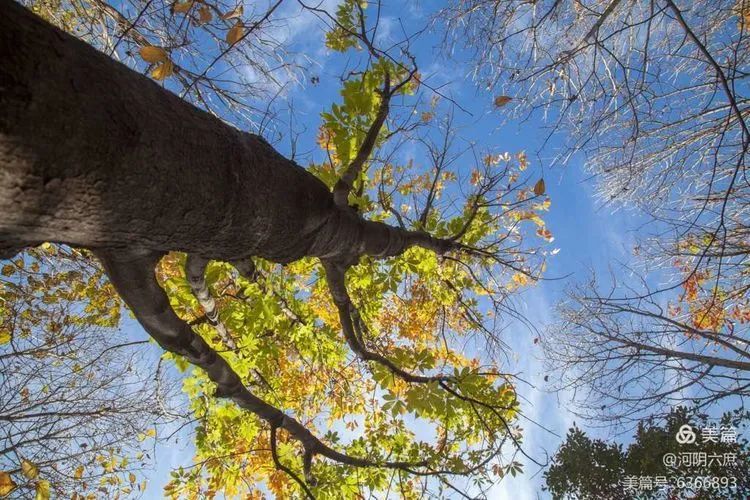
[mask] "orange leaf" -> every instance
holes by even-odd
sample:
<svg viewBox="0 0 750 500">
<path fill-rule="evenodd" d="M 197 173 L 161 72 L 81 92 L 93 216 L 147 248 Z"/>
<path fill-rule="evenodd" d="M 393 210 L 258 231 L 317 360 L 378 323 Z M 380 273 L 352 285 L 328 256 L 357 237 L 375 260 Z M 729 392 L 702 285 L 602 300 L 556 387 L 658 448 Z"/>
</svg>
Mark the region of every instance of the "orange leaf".
<svg viewBox="0 0 750 500">
<path fill-rule="evenodd" d="M 156 80 L 161 81 L 172 75 L 174 72 L 174 67 L 173 63 L 169 60 L 168 60 L 158 66 L 152 71 L 151 76 Z"/>
<path fill-rule="evenodd" d="M 237 21 L 237 22 L 228 32 L 226 36 L 226 41 L 231 45 L 233 45 L 239 41 L 240 41 L 243 36 L 244 32 L 244 27 L 241 21 Z"/>
<path fill-rule="evenodd" d="M 145 46 L 140 48 L 140 55 L 143 60 L 149 63 L 160 63 L 166 61 L 168 58 L 167 52 L 163 48 L 154 46 Z"/>
<path fill-rule="evenodd" d="M 30 461 L 22 458 L 21 463 L 21 467 L 23 475 L 28 479 L 35 479 L 39 474 L 39 469 L 37 465 Z"/>
<path fill-rule="evenodd" d="M 543 178 L 540 178 L 535 185 L 533 190 L 535 195 L 537 196 L 541 196 L 545 194 L 545 183 Z"/>
<path fill-rule="evenodd" d="M 504 96 L 499 96 L 494 99 L 494 105 L 497 107 L 502 107 L 509 103 L 511 100 L 512 102 L 512 97 L 503 95 Z"/>
<path fill-rule="evenodd" d="M 50 482 L 46 480 L 41 480 L 36 485 L 36 491 L 35 500 L 50 500 Z"/>
<path fill-rule="evenodd" d="M 209 7 L 205 5 L 200 8 L 198 12 L 199 16 L 198 23 L 203 24 L 210 22 L 212 20 L 213 16 Z"/>
<path fill-rule="evenodd" d="M 238 18 L 242 16 L 244 11 L 243 5 L 239 5 L 233 10 L 222 15 L 221 19 L 225 20 L 229 20 L 234 18 Z"/>
<path fill-rule="evenodd" d="M 192 8 L 193 2 L 192 0 L 189 0 L 185 2 L 177 2 L 173 4 L 172 9 L 173 13 L 186 13 Z"/>
<path fill-rule="evenodd" d="M 10 494 L 17 486 L 10 475 L 6 472 L 0 472 L 0 497 L 4 497 Z"/>
</svg>

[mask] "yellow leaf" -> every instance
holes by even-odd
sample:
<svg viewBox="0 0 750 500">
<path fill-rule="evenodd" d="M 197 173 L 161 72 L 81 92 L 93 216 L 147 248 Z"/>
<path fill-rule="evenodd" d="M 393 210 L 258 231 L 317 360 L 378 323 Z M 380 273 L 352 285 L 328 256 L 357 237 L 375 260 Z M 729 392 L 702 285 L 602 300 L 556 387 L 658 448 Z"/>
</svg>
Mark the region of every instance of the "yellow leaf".
<svg viewBox="0 0 750 500">
<path fill-rule="evenodd" d="M 149 63 L 159 63 L 167 61 L 168 57 L 167 52 L 163 48 L 154 46 L 145 46 L 140 48 L 140 52 L 141 58 L 145 61 Z"/>
<path fill-rule="evenodd" d="M 193 0 L 189 0 L 185 2 L 177 2 L 173 4 L 172 9 L 174 13 L 187 13 L 191 8 L 193 4 Z"/>
<path fill-rule="evenodd" d="M 244 31 L 244 27 L 241 21 L 237 21 L 237 22 L 228 32 L 226 36 L 226 40 L 230 45 L 234 45 L 236 43 L 242 38 Z"/>
<path fill-rule="evenodd" d="M 152 437 L 152 438 L 156 436 L 156 430 L 152 428 L 145 431 L 147 432 L 144 433 L 140 433 L 138 436 L 138 440 L 142 442 L 143 441 L 147 439 L 148 437 Z"/>
<path fill-rule="evenodd" d="M 130 472 L 129 475 L 129 481 L 131 484 L 135 483 L 136 479 L 136 477 L 134 473 Z"/>
<path fill-rule="evenodd" d="M 12 337 L 9 331 L 3 330 L 1 331 L 0 332 L 0 345 L 3 345 L 9 343 L 12 339 Z"/>
<path fill-rule="evenodd" d="M 205 5 L 200 8 L 198 12 L 199 16 L 198 23 L 203 24 L 207 23 L 211 21 L 213 17 L 210 8 Z"/>
<path fill-rule="evenodd" d="M 239 5 L 233 10 L 222 15 L 221 19 L 225 20 L 229 20 L 234 18 L 238 18 L 242 16 L 244 11 L 243 5 Z"/>
<path fill-rule="evenodd" d="M 509 103 L 511 100 L 512 102 L 512 97 L 503 95 L 504 96 L 499 96 L 494 99 L 494 103 L 496 107 L 502 107 Z"/>
<path fill-rule="evenodd" d="M 156 80 L 160 81 L 170 76 L 174 73 L 174 67 L 173 63 L 169 60 L 168 60 L 163 63 L 159 65 L 152 71 L 151 76 Z"/>
<path fill-rule="evenodd" d="M 553 238 L 551 231 L 543 227 L 541 227 L 537 229 L 537 235 L 546 240 L 550 242 L 554 239 Z"/>
<path fill-rule="evenodd" d="M 77 479 L 81 479 L 85 470 L 83 465 L 79 465 L 76 469 L 74 474 L 74 478 Z"/>
<path fill-rule="evenodd" d="M 518 154 L 518 158 L 519 170 L 523 171 L 527 168 L 529 163 L 528 160 L 527 156 L 525 152 L 522 152 Z"/>
<path fill-rule="evenodd" d="M 530 281 L 529 277 L 526 274 L 515 272 L 512 277 L 512 281 L 519 286 L 523 286 L 527 285 Z"/>
<path fill-rule="evenodd" d="M 38 476 L 39 472 L 38 466 L 26 459 L 22 459 L 21 463 L 21 467 L 23 475 L 28 479 L 34 479 Z"/>
<path fill-rule="evenodd" d="M 535 213 L 531 211 L 522 211 L 520 212 L 516 212 L 515 215 L 519 221 L 522 220 L 529 220 L 533 222 L 540 227 L 544 227 L 544 221 Z"/>
<path fill-rule="evenodd" d="M 7 264 L 3 266 L 1 271 L 3 275 L 7 277 L 11 276 L 15 272 L 15 268 L 12 264 Z"/>
<path fill-rule="evenodd" d="M 17 486 L 10 475 L 6 472 L 0 471 L 0 497 L 4 497 L 10 494 Z"/>
<path fill-rule="evenodd" d="M 545 183 L 543 178 L 540 178 L 535 185 L 533 190 L 535 195 L 540 196 L 544 195 L 545 193 Z"/>
<path fill-rule="evenodd" d="M 50 500 L 50 483 L 46 480 L 42 480 L 37 483 L 35 500 Z"/>
</svg>

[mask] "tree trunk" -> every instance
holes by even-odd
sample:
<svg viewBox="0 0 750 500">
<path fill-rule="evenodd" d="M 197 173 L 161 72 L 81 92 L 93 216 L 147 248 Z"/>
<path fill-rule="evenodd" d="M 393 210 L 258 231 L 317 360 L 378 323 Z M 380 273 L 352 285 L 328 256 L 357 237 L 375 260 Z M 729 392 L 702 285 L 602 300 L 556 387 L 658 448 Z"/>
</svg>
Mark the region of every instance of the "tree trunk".
<svg viewBox="0 0 750 500">
<path fill-rule="evenodd" d="M 231 260 L 253 254 L 283 263 L 307 255 L 329 255 L 360 233 L 361 224 L 335 206 L 328 188 L 310 173 L 280 155 L 259 136 L 239 131 L 185 102 L 156 83 L 45 22 L 11 0 L 0 0 L 0 253 L 45 241 L 61 242 L 80 247 L 148 249 L 159 251 L 179 250 L 214 259 Z M 342 222 L 349 227 L 350 238 L 341 238 Z"/>
</svg>

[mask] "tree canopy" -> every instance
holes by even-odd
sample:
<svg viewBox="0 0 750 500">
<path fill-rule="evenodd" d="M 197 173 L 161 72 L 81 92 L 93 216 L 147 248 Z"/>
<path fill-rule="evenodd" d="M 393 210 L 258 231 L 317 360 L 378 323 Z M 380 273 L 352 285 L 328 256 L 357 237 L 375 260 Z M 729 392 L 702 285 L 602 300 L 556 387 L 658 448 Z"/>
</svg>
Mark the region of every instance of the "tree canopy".
<svg viewBox="0 0 750 500">
<path fill-rule="evenodd" d="M 591 438 L 577 427 L 571 428 L 544 475 L 547 488 L 554 498 L 601 499 L 644 498 L 739 498 L 748 494 L 750 483 L 747 465 L 750 455 L 747 438 L 743 437 L 750 414 L 739 410 L 725 413 L 720 419 L 712 420 L 694 408 L 676 407 L 661 423 L 654 420 L 640 422 L 631 442 L 625 447 L 621 444 Z M 674 478 L 727 478 L 721 487 L 703 489 L 699 486 L 695 488 L 685 480 L 680 484 Z M 697 436 L 695 443 L 680 444 L 675 438 L 682 426 L 691 425 Z M 706 460 L 699 465 L 686 460 L 681 462 L 680 457 L 705 454 Z M 665 465 L 664 455 L 673 454 L 678 461 L 672 466 Z M 638 480 L 634 485 L 627 482 L 628 477 L 634 477 Z M 662 484 L 654 483 L 657 477 L 665 478 Z M 649 478 L 645 484 L 641 482 L 640 477 Z"/>
<path fill-rule="evenodd" d="M 20 257 L 3 265 L 0 271 L 0 370 L 2 374 L 0 389 L 0 419 L 3 431 L 0 439 L 0 496 L 49 498 L 51 494 L 55 496 L 78 498 L 125 495 L 145 491 L 145 482 L 142 470 L 152 464 L 151 443 L 156 431 L 177 417 L 174 396 L 176 387 L 157 368 L 138 362 L 146 351 L 148 341 L 130 341 L 117 327 L 121 318 L 121 302 L 95 261 L 84 252 L 46 244 L 27 251 Z"/>
<path fill-rule="evenodd" d="M 560 303 L 557 323 L 545 343 L 550 367 L 558 373 L 559 387 L 577 388 L 579 415 L 634 422 L 655 411 L 665 414 L 690 391 L 707 406 L 736 395 L 747 395 L 750 356 L 748 322 L 748 204 L 747 157 L 750 134 L 746 120 L 748 92 L 748 3 L 744 1 L 638 1 L 544 2 L 461 0 L 450 3 L 439 16 L 450 31 L 445 44 L 471 51 L 477 81 L 497 93 L 524 96 L 509 103 L 518 119 L 546 118 L 545 144 L 554 143 L 556 147 L 543 148 L 553 164 L 581 160 L 597 189 L 600 206 L 626 210 L 633 227 L 632 257 L 571 285 L 568 298 Z"/>
<path fill-rule="evenodd" d="M 7 362 L 7 412 L 0 407 L 0 419 L 28 418 L 7 437 L 0 491 L 24 492 L 125 495 L 140 487 L 141 450 L 157 424 L 181 418 L 194 425 L 194 461 L 173 472 L 164 494 L 174 498 L 233 497 L 324 498 L 482 496 L 496 481 L 538 460 L 524 448 L 523 411 L 505 332 L 511 321 L 536 329 L 517 310 L 519 293 L 545 279 L 553 235 L 546 221 L 551 205 L 545 181 L 525 151 L 473 136 L 467 94 L 444 85 L 441 63 L 461 59 L 489 113 L 539 128 L 542 168 L 580 161 L 591 176 L 601 206 L 627 209 L 639 226 L 629 261 L 572 285 L 555 312 L 555 324 L 539 337 L 555 389 L 574 389 L 576 412 L 586 418 L 639 424 L 635 444 L 624 450 L 572 430 L 546 477 L 554 495 L 617 496 L 614 474 L 644 468 L 645 453 L 662 453 L 675 421 L 689 416 L 671 409 L 689 398 L 698 412 L 749 394 L 748 283 L 746 69 L 748 7 L 745 0 L 682 2 L 670 0 L 515 1 L 457 0 L 423 9 L 423 26 L 403 26 L 381 1 L 86 0 L 0 1 L 0 256 L 2 263 L 0 362 Z M 168 411 L 161 368 L 138 358 L 144 340 L 109 336 L 121 322 L 125 306 L 180 372 L 189 417 Z M 337 90 L 331 102 L 319 103 L 315 119 L 296 126 L 295 94 L 319 86 Z M 301 47 L 288 32 L 315 29 L 322 46 Z M 37 405 L 53 406 L 60 420 L 32 413 Z M 53 429 L 24 451 L 15 442 Z M 86 451 L 70 428 L 89 436 Z M 599 457 L 592 474 L 584 453 Z M 427 57 L 416 43 L 437 45 Z"/>
</svg>

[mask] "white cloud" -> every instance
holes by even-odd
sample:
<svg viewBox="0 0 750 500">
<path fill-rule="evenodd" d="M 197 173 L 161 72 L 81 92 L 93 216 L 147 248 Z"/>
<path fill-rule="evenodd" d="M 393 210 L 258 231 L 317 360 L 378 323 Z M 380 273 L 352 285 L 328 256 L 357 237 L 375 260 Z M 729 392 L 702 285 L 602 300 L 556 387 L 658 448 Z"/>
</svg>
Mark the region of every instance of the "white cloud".
<svg viewBox="0 0 750 500">
<path fill-rule="evenodd" d="M 544 392 L 545 383 L 544 378 L 545 374 L 540 346 L 534 343 L 532 334 L 521 327 L 508 330 L 512 333 L 507 340 L 513 352 L 519 353 L 516 369 L 521 372 L 521 377 L 530 384 L 518 383 L 517 387 L 522 403 L 522 411 L 527 418 L 519 419 L 523 429 L 523 450 L 538 462 L 545 463 L 547 455 L 552 456 L 573 421 L 573 417 L 566 405 L 570 395 L 565 392 L 554 394 Z M 507 477 L 489 491 L 488 499 L 499 499 L 528 500 L 549 497 L 540 490 L 543 484 L 542 472 L 537 464 L 519 454 L 518 458 L 524 465 L 523 473 L 515 477 Z M 541 328 L 552 321 L 550 299 L 542 285 L 525 293 L 519 302 L 523 301 L 523 313 L 531 323 Z M 541 423 L 548 431 L 533 422 Z"/>
</svg>

